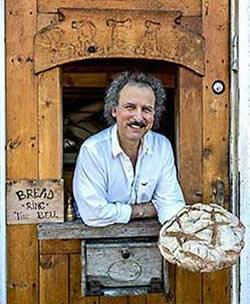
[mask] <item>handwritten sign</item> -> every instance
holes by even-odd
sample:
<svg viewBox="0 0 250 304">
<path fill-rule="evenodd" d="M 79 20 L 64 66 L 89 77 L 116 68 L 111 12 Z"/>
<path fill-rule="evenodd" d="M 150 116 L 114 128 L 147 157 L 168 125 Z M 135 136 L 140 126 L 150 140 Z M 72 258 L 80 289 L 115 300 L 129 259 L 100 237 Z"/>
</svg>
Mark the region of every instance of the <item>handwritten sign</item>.
<svg viewBox="0 0 250 304">
<path fill-rule="evenodd" d="M 7 224 L 28 224 L 32 223 L 55 222 L 64 222 L 64 201 L 63 180 L 22 180 L 16 181 L 12 180 L 7 182 Z"/>
</svg>

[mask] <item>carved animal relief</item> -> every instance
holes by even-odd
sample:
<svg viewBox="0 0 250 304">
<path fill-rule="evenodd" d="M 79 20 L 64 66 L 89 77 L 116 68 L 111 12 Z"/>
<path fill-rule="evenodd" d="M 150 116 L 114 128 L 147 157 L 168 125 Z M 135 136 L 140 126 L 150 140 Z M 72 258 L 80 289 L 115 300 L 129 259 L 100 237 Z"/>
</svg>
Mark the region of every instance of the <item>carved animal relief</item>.
<svg viewBox="0 0 250 304">
<path fill-rule="evenodd" d="M 208 205 L 200 204 L 193 205 L 184 207 L 178 214 L 164 225 L 160 231 L 159 244 L 160 251 L 166 260 L 191 271 L 209 272 L 232 266 L 236 261 L 244 245 L 244 234 L 245 228 L 238 218 L 233 215 L 223 208 L 218 205 L 212 204 Z"/>
<path fill-rule="evenodd" d="M 104 10 L 86 9 L 60 9 L 60 16 L 63 16 L 63 20 L 54 25 L 42 29 L 35 37 L 35 71 L 40 72 L 61 64 L 77 60 L 92 58 L 123 57 L 130 58 L 143 58 L 164 60 L 183 65 L 202 75 L 204 74 L 204 38 L 182 27 L 176 20 L 182 15 L 178 12 L 131 10 L 116 10 L 108 9 Z"/>
</svg>

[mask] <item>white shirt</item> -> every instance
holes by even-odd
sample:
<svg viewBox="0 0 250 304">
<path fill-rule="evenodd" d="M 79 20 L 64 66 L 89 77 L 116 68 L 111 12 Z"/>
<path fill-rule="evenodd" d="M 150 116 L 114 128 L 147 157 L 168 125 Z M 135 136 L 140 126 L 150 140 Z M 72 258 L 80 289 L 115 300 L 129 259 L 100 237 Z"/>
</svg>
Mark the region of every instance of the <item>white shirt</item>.
<svg viewBox="0 0 250 304">
<path fill-rule="evenodd" d="M 80 215 L 85 224 L 92 226 L 104 226 L 116 223 L 128 223 L 131 217 L 132 210 L 131 205 L 148 202 L 152 202 L 157 212 L 159 220 L 162 224 L 176 214 L 184 205 L 184 198 L 177 179 L 173 153 L 169 140 L 163 135 L 150 131 L 144 136 L 143 144 L 139 151 L 135 171 L 134 171 L 132 163 L 120 146 L 117 134 L 117 126 L 116 124 L 87 139 L 82 145 L 78 157 L 74 174 L 73 183 L 73 191 Z"/>
</svg>

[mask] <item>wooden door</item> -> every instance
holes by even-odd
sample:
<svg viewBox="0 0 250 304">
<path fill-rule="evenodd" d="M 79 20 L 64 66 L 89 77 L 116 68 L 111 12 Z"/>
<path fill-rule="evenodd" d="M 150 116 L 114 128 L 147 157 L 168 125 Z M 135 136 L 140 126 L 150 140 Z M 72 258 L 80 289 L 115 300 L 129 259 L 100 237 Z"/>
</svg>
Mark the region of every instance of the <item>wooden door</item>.
<svg viewBox="0 0 250 304">
<path fill-rule="evenodd" d="M 223 182 L 225 195 L 224 207 L 229 208 L 228 155 L 229 130 L 228 126 L 229 96 L 228 76 L 229 72 L 228 38 L 229 26 L 229 3 L 225 0 L 186 0 L 181 2 L 165 0 L 116 1 L 80 0 L 75 1 L 63 0 L 24 0 L 16 2 L 8 0 L 6 4 L 7 70 L 7 173 L 9 179 L 62 178 L 62 65 L 72 61 L 111 58 L 129 58 L 170 62 L 176 66 L 176 136 L 177 160 L 179 176 L 187 202 L 191 204 L 197 202 L 211 203 L 215 198 L 216 182 Z M 35 225 L 13 225 L 8 227 L 8 254 L 9 260 L 8 297 L 9 303 L 112 303 L 160 303 L 191 304 L 230 303 L 230 274 L 228 270 L 202 275 L 181 270 L 170 265 L 170 291 L 167 296 L 154 294 L 140 297 L 122 297 L 110 299 L 100 297 L 84 299 L 80 297 L 80 241 L 37 241 Z M 224 84 L 225 90 L 219 94 L 213 90 L 213 84 L 219 80 Z"/>
</svg>

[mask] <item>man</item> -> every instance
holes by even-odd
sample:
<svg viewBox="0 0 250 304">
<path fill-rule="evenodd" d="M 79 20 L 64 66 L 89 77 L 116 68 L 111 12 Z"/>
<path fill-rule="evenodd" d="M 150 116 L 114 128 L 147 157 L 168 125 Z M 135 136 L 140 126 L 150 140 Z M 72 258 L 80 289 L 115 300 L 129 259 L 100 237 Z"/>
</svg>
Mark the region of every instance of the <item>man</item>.
<svg viewBox="0 0 250 304">
<path fill-rule="evenodd" d="M 104 116 L 112 126 L 87 139 L 82 146 L 78 157 L 73 180 L 73 192 L 82 219 L 88 226 L 104 226 L 116 223 L 128 223 L 131 219 L 148 218 L 157 216 L 162 224 L 178 212 L 184 205 L 183 195 L 177 180 L 173 154 L 169 140 L 164 136 L 150 130 L 158 126 L 161 113 L 164 108 L 165 92 L 161 85 L 160 81 L 142 73 L 134 73 L 124 72 L 116 79 L 112 83 L 107 92 L 105 99 Z"/>
</svg>

